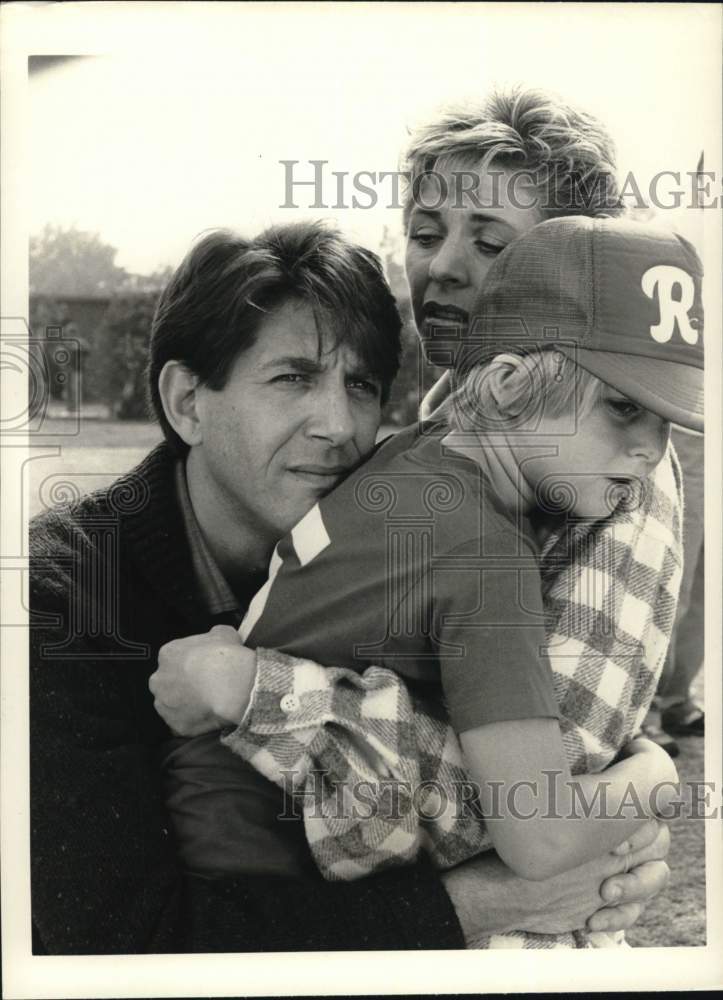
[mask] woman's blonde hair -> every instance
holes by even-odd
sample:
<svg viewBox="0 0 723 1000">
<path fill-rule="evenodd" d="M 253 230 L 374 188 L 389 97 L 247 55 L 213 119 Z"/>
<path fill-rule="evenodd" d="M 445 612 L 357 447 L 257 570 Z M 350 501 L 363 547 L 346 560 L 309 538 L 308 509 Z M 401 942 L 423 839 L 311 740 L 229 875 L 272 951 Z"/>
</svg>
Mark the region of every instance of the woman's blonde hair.
<svg viewBox="0 0 723 1000">
<path fill-rule="evenodd" d="M 420 181 L 426 173 L 442 171 L 452 163 L 458 168 L 484 170 L 493 165 L 527 174 L 538 189 L 538 205 L 542 219 L 568 215 L 619 215 L 623 211 L 616 175 L 616 156 L 614 143 L 606 129 L 594 116 L 572 106 L 556 95 L 540 90 L 515 87 L 508 90 L 495 91 L 484 100 L 445 108 L 435 118 L 412 132 L 400 168 L 407 179 L 403 217 L 405 230 Z"/>
</svg>

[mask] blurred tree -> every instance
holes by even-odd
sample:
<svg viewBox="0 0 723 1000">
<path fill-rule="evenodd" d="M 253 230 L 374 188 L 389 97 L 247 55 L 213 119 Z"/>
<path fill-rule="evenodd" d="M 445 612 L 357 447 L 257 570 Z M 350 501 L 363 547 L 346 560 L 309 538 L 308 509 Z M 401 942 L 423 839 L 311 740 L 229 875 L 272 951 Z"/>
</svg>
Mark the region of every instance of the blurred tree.
<svg viewBox="0 0 723 1000">
<path fill-rule="evenodd" d="M 156 293 L 163 289 L 174 273 L 174 268 L 169 265 L 162 266 L 164 267 L 156 268 L 150 275 L 127 274 L 126 279 L 121 289 L 124 294 L 143 293 Z"/>
<path fill-rule="evenodd" d="M 74 228 L 68 229 L 47 224 L 41 234 L 30 237 L 30 293 L 56 296 L 107 296 L 123 289 L 129 278 L 128 272 L 115 264 L 116 248 L 104 243 L 97 233 L 84 232 Z"/>
<path fill-rule="evenodd" d="M 147 362 L 151 324 L 158 296 L 156 291 L 117 296 L 112 299 L 91 349 L 89 365 L 105 400 L 110 404 L 114 416 L 118 419 L 145 419 L 149 415 L 146 405 L 145 372 Z"/>
<path fill-rule="evenodd" d="M 68 309 L 66 304 L 51 298 L 39 298 L 30 296 L 29 324 L 34 338 L 40 339 L 48 336 L 48 331 L 61 330 L 65 327 L 68 321 Z M 55 400 L 61 399 L 64 389 L 62 381 L 58 379 L 58 366 L 55 360 L 55 351 L 52 345 L 48 344 L 47 348 L 43 347 L 45 358 L 46 374 L 49 398 Z"/>
<path fill-rule="evenodd" d="M 98 234 L 46 224 L 42 232 L 30 239 L 30 325 L 36 336 L 46 336 L 45 352 L 52 398 L 64 398 L 70 407 L 72 400 L 69 388 L 64 388 L 55 376 L 57 366 L 54 360 L 58 344 L 47 339 L 49 330 L 60 327 L 63 339 L 77 340 L 77 330 L 71 335 L 72 320 L 86 307 L 75 300 L 92 299 L 107 305 L 103 318 L 87 328 L 82 347 L 88 354 L 83 373 L 83 399 L 107 402 L 116 418 L 141 419 L 146 416 L 144 378 L 151 321 L 158 293 L 172 275 L 172 269 L 168 266 L 157 269 L 149 275 L 132 274 L 115 264 L 117 249 L 102 241 Z"/>
</svg>

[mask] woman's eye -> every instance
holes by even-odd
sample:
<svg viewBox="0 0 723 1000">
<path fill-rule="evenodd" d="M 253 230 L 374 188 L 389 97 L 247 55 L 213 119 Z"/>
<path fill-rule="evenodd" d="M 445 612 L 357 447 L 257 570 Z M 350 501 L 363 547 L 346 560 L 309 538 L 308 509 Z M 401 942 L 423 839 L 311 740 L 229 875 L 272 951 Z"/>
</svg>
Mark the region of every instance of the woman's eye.
<svg viewBox="0 0 723 1000">
<path fill-rule="evenodd" d="M 283 373 L 276 376 L 272 379 L 272 383 L 291 384 L 300 384 L 308 381 L 308 376 L 304 374 L 296 372 L 290 372 L 288 373 Z"/>
<path fill-rule="evenodd" d="M 430 247 L 441 238 L 439 233 L 432 231 L 418 231 L 410 234 L 410 240 L 417 243 L 423 247 Z"/>
</svg>

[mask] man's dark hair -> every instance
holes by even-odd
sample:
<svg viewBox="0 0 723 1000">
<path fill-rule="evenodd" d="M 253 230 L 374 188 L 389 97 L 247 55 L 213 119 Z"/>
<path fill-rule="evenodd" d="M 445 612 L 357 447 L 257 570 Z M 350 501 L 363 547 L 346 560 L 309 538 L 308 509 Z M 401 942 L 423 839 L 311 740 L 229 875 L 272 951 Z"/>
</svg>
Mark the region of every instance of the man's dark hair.
<svg viewBox="0 0 723 1000">
<path fill-rule="evenodd" d="M 270 227 L 252 240 L 227 230 L 212 231 L 193 246 L 163 291 L 152 322 L 148 382 L 151 405 L 169 443 L 180 453 L 188 449 L 167 421 L 157 386 L 162 368 L 170 360 L 180 361 L 209 389 L 222 389 L 238 356 L 251 347 L 266 316 L 292 300 L 312 307 L 325 349 L 344 345 L 353 351 L 382 384 L 382 403 L 386 400 L 400 365 L 402 320 L 376 254 L 347 240 L 336 230 L 318 221 Z"/>
</svg>

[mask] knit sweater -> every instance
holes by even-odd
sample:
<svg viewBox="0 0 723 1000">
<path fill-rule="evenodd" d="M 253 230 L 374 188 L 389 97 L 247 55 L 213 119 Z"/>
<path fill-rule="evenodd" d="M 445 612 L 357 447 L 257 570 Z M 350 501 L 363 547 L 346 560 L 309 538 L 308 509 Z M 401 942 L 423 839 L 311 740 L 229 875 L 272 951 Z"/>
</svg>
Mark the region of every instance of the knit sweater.
<svg viewBox="0 0 723 1000">
<path fill-rule="evenodd" d="M 158 764 L 159 748 L 171 734 L 154 709 L 146 682 L 155 668 L 159 646 L 173 639 L 204 632 L 219 622 L 204 610 L 174 485 L 172 452 L 161 444 L 133 471 L 109 487 L 37 517 L 31 525 L 30 636 L 31 732 L 31 850 L 34 952 L 52 954 L 464 948 L 462 930 L 438 875 L 425 862 L 355 883 L 327 883 L 317 876 L 295 882 L 261 877 L 206 879 L 187 874 L 179 864 L 163 801 Z"/>
</svg>

